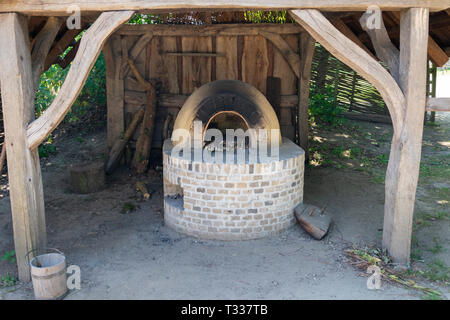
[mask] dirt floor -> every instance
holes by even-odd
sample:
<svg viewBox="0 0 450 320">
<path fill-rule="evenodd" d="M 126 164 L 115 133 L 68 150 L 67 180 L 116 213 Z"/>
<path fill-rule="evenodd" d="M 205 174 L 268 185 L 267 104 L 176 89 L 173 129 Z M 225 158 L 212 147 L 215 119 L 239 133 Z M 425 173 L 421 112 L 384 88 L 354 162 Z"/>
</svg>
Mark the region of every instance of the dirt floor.
<svg viewBox="0 0 450 320">
<path fill-rule="evenodd" d="M 105 135 L 104 131 L 85 135 L 67 135 L 55 140 L 56 152 L 42 161 L 49 246 L 62 250 L 67 256 L 68 263 L 81 266 L 81 290 L 72 291 L 65 299 L 425 299 L 450 299 L 449 285 L 450 243 L 449 222 L 450 178 L 449 170 L 450 136 L 450 118 L 438 115 L 437 126 L 426 126 L 425 130 L 420 183 L 417 194 L 413 241 L 412 268 L 407 273 L 415 282 L 441 291 L 443 296 L 427 295 L 419 291 L 384 282 L 380 290 L 368 290 L 366 285 L 367 277 L 348 263 L 344 250 L 353 247 L 381 246 L 384 194 L 384 173 L 388 157 L 392 126 L 360 122 L 349 122 L 335 129 L 315 127 L 312 133 L 312 160 L 305 173 L 305 202 L 326 208 L 333 217 L 334 225 L 323 241 L 313 240 L 297 225 L 282 233 L 265 239 L 237 242 L 211 241 L 198 240 L 175 232 L 164 225 L 162 205 L 162 180 L 158 172 L 153 171 L 143 180 L 152 192 L 152 198 L 145 202 L 135 190 L 136 179 L 124 168 L 109 176 L 107 189 L 93 194 L 79 195 L 71 192 L 68 180 L 67 166 L 73 163 L 103 158 Z M 3 177 L 0 204 L 0 256 L 14 248 L 7 180 Z M 11 281 L 8 286 L 3 278 L 0 290 L 0 299 L 33 299 L 32 284 Z M 15 264 L 7 260 L 0 261 L 0 275 L 4 277 L 9 273 L 13 279 L 17 273 Z"/>
</svg>

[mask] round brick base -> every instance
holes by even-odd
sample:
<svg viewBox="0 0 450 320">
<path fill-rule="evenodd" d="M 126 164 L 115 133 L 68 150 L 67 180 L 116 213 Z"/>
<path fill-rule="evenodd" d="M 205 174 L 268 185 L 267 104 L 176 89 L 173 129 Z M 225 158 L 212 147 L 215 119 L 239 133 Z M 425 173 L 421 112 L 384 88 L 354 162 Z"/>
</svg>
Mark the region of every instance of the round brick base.
<svg viewBox="0 0 450 320">
<path fill-rule="evenodd" d="M 163 151 L 164 183 L 164 220 L 167 225 L 184 234 L 206 239 L 229 240 L 241 240 L 261 238 L 276 233 L 289 227 L 295 222 L 293 210 L 303 199 L 304 157 L 304 153 L 302 149 L 289 140 L 284 138 L 280 146 L 279 159 L 265 163 L 225 164 L 217 163 L 197 162 L 186 160 L 181 157 L 171 155 L 173 146 L 170 140 L 165 141 Z"/>
</svg>

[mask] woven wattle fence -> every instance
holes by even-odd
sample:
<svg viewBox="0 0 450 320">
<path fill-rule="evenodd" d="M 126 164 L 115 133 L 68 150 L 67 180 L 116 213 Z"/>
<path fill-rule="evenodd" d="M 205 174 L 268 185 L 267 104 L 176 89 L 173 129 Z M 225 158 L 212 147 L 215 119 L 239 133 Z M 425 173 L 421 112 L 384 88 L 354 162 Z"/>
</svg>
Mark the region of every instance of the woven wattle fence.
<svg viewBox="0 0 450 320">
<path fill-rule="evenodd" d="M 311 85 L 319 90 L 324 89 L 329 85 L 335 89 L 333 91 L 336 96 L 340 106 L 344 108 L 345 112 L 354 114 L 367 115 L 368 121 L 374 115 L 389 116 L 387 108 L 382 98 L 377 90 L 372 85 L 353 70 L 337 59 L 321 46 L 317 43 L 312 68 L 312 81 Z"/>
</svg>

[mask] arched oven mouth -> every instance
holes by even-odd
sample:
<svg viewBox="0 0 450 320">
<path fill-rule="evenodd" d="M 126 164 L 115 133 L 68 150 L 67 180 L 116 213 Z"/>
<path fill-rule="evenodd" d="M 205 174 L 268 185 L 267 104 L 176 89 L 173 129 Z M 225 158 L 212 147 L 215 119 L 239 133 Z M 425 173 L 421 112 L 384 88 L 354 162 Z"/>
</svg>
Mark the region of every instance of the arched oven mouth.
<svg viewBox="0 0 450 320">
<path fill-rule="evenodd" d="M 212 152 L 216 151 L 230 151 L 243 148 L 248 149 L 251 144 L 250 137 L 246 137 L 241 140 L 237 138 L 235 140 L 235 130 L 242 130 L 242 132 L 246 132 L 250 127 L 246 119 L 238 112 L 231 110 L 223 110 L 215 113 L 206 123 L 203 129 L 202 136 L 202 147 Z M 208 129 L 211 134 L 211 130 L 215 130 L 216 137 L 220 132 L 220 139 L 222 140 L 217 141 L 217 137 L 208 138 Z M 227 133 L 230 129 L 233 133 L 233 137 L 232 141 L 227 141 Z"/>
<path fill-rule="evenodd" d="M 275 134 L 268 134 L 267 141 L 270 142 L 273 136 L 275 141 L 281 143 L 281 136 L 279 123 L 275 112 L 272 107 L 263 94 L 253 87 L 243 82 L 234 80 L 217 80 L 201 87 L 197 90 L 188 98 L 178 114 L 174 124 L 174 133 L 178 129 L 182 129 L 189 133 L 191 145 L 195 142 L 200 143 L 204 146 L 207 129 L 217 129 L 222 132 L 222 136 L 225 136 L 226 129 L 235 130 L 241 129 L 245 132 L 250 131 L 250 135 L 252 139 L 265 139 L 262 135 L 255 136 L 260 130 L 275 131 Z M 201 136 L 195 135 L 195 123 L 200 122 L 202 126 L 201 131 Z M 177 136 L 172 133 L 172 142 L 176 145 L 180 142 Z"/>
</svg>

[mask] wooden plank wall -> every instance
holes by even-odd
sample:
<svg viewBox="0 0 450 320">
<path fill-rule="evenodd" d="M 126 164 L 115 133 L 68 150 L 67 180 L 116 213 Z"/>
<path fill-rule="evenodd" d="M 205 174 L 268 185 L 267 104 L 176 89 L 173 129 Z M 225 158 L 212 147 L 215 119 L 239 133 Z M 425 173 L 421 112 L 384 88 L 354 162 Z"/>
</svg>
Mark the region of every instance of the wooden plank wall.
<svg viewBox="0 0 450 320">
<path fill-rule="evenodd" d="M 276 111 L 279 117 L 280 124 L 283 135 L 293 140 L 295 136 L 297 98 L 297 79 L 293 71 L 280 52 L 271 42 L 262 36 L 253 34 L 247 35 L 187 36 L 171 36 L 155 35 L 135 60 L 135 64 L 145 79 L 156 79 L 160 81 L 159 97 L 152 148 L 157 149 L 162 148 L 163 140 L 163 128 L 165 120 L 168 114 L 175 118 L 185 99 L 199 87 L 211 81 L 222 79 L 231 79 L 240 80 L 252 85 L 266 95 L 267 90 L 266 85 L 267 77 L 279 77 L 281 81 L 281 106 Z M 124 60 L 122 59 L 140 39 L 141 35 L 129 33 L 116 35 L 111 40 L 106 47 L 110 46 L 114 57 L 107 60 L 107 68 L 116 70 L 116 76 L 107 78 L 109 88 L 117 88 L 109 94 L 107 99 L 114 99 L 112 103 L 108 103 L 108 114 L 112 114 L 115 121 L 120 121 L 122 117 L 125 125 L 108 123 L 108 131 L 122 131 L 135 112 L 144 105 L 146 97 L 144 91 L 130 73 L 117 77 L 117 70 Z M 282 35 L 294 52 L 298 52 L 299 33 Z M 221 56 L 182 56 L 166 54 L 176 52 L 216 53 Z M 120 132 L 112 133 L 108 132 L 109 139 L 120 136 Z M 117 101 L 121 97 L 122 91 L 117 89 L 123 88 L 123 102 Z M 109 147 L 113 141 L 108 141 Z M 151 152 L 157 155 L 161 152 Z M 112 62 L 116 66 L 109 66 Z"/>
</svg>

